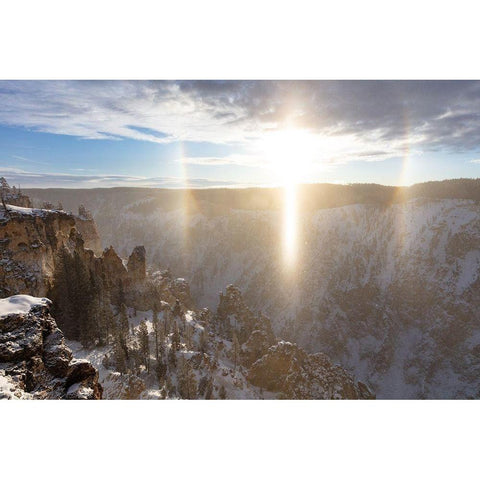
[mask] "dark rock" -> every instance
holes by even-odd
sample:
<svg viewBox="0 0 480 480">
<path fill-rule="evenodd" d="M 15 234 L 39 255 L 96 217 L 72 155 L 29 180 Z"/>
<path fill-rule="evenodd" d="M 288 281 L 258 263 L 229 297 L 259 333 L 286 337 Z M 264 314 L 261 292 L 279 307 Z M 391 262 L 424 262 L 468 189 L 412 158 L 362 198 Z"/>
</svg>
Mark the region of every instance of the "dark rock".
<svg viewBox="0 0 480 480">
<path fill-rule="evenodd" d="M 87 360 L 72 360 L 72 351 L 65 345 L 63 333 L 58 329 L 55 321 L 51 316 L 49 310 L 51 302 L 42 299 L 38 299 L 39 304 L 32 307 L 28 313 L 10 314 L 0 317 L 0 376 L 3 377 L 0 390 L 0 398 L 47 399 L 100 399 L 102 395 L 102 388 L 98 382 L 98 372 Z"/>
</svg>

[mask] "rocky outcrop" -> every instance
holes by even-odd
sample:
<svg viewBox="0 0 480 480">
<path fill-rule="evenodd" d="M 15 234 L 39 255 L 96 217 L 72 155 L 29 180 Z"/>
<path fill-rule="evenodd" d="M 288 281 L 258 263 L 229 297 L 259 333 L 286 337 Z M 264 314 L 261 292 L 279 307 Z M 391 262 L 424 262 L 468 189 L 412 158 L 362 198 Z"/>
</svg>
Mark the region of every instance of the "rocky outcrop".
<svg viewBox="0 0 480 480">
<path fill-rule="evenodd" d="M 333 365 L 327 356 L 321 353 L 308 354 L 296 345 L 289 342 L 282 341 L 268 349 L 267 353 L 254 363 L 249 370 L 247 378 L 253 385 L 274 392 L 279 392 L 281 398 L 296 399 L 371 399 L 375 398 L 366 385 L 355 382 L 352 376 L 339 366 Z"/>
<path fill-rule="evenodd" d="M 72 215 L 59 211 L 25 208 L 7 205 L 7 209 L 0 207 L 0 296 L 4 297 L 9 295 L 25 293 L 37 296 L 45 296 L 53 275 L 55 264 L 55 256 L 62 245 L 70 249 L 74 247 L 71 241 L 75 225 L 75 221 Z"/>
<path fill-rule="evenodd" d="M 102 251 L 102 248 L 100 236 L 99 236 L 96 224 L 92 218 L 86 218 L 79 216 L 75 216 L 75 224 L 77 229 L 81 235 L 84 241 L 85 248 L 92 250 L 96 255 L 101 255 Z"/>
<path fill-rule="evenodd" d="M 267 353 L 267 352 L 270 347 L 274 343 L 275 337 L 264 330 L 254 330 L 248 339 L 242 347 L 241 354 L 241 363 L 247 367 L 249 367 L 257 360 Z"/>
<path fill-rule="evenodd" d="M 127 267 L 129 277 L 131 281 L 136 282 L 141 282 L 145 280 L 146 274 L 146 252 L 144 246 L 136 246 L 133 250 L 128 260 Z"/>
<path fill-rule="evenodd" d="M 88 361 L 74 359 L 71 350 L 66 346 L 63 335 L 50 313 L 51 302 L 45 298 L 38 298 L 25 295 L 18 295 L 0 300 L 0 398 L 16 399 L 102 399 L 102 388 L 98 382 L 98 372 Z"/>
<path fill-rule="evenodd" d="M 110 279 L 112 282 L 119 281 L 125 281 L 127 277 L 127 271 L 121 259 L 116 252 L 114 248 L 111 246 L 105 249 L 101 257 L 103 266 L 103 272 L 106 278 Z"/>
<path fill-rule="evenodd" d="M 81 219 L 62 210 L 53 210 L 26 208 L 10 205 L 0 206 L 0 298 L 16 294 L 30 294 L 36 296 L 46 296 L 54 282 L 54 276 L 59 253 L 63 248 L 70 254 L 77 253 L 83 260 L 88 269 L 104 281 L 106 290 L 110 292 L 113 299 L 118 298 L 120 290 L 131 290 L 130 301 L 137 295 L 135 291 L 142 287 L 145 277 L 145 251 L 143 247 L 136 247 L 130 258 L 129 271 L 112 246 L 106 249 L 99 258 L 95 254 L 96 247 L 91 245 L 95 240 L 86 241 L 80 231 L 89 223 L 95 224 L 90 217 Z M 79 224 L 84 226 L 79 229 Z"/>
<path fill-rule="evenodd" d="M 144 381 L 135 374 L 122 374 L 118 372 L 109 371 L 103 381 L 105 388 L 105 399 L 114 399 L 131 400 L 140 399 L 146 390 L 146 385 Z"/>
<path fill-rule="evenodd" d="M 221 330 L 228 335 L 234 330 L 240 343 L 246 342 L 254 331 L 258 330 L 264 332 L 264 336 L 271 345 L 275 339 L 269 318 L 266 317 L 260 313 L 256 315 L 249 309 L 244 300 L 239 288 L 233 285 L 227 285 L 225 293 L 221 292 L 217 309 L 216 320 L 220 325 Z M 251 343 L 255 342 L 254 338 Z"/>
</svg>

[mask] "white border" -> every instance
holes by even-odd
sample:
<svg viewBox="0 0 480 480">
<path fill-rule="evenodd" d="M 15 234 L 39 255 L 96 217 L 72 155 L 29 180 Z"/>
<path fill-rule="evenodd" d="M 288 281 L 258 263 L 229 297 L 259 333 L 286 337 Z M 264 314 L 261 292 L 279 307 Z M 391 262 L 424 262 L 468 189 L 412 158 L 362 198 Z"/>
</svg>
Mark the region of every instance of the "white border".
<svg viewBox="0 0 480 480">
<path fill-rule="evenodd" d="M 475 2 L 383 1 L 259 1 L 133 1 L 85 0 L 78 2 L 26 0 L 2 3 L 0 15 L 0 79 L 106 78 L 127 79 L 233 78 L 358 79 L 453 78 L 480 78 L 478 55 L 478 14 Z M 144 478 L 322 478 L 465 478 L 477 470 L 478 401 L 286 402 L 56 402 L 0 402 L 0 478 Z"/>
</svg>

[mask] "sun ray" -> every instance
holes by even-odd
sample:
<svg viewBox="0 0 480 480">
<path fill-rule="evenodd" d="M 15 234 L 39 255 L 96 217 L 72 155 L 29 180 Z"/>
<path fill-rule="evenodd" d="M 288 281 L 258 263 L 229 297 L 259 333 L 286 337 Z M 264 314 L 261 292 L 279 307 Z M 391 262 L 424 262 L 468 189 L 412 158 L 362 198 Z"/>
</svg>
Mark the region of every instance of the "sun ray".
<svg viewBox="0 0 480 480">
<path fill-rule="evenodd" d="M 181 224 L 181 230 L 182 228 L 181 237 L 184 268 L 188 268 L 188 260 L 190 257 L 191 244 L 189 232 L 190 230 L 190 221 L 192 214 L 195 210 L 195 199 L 192 193 L 190 178 L 187 163 L 185 159 L 185 152 L 183 142 L 180 146 L 180 156 L 181 176 L 183 185 L 182 189 L 180 206 Z"/>
<path fill-rule="evenodd" d="M 264 140 L 264 149 L 270 166 L 283 190 L 282 233 L 282 254 L 285 268 L 290 272 L 296 267 L 298 256 L 298 230 L 299 226 L 298 209 L 298 186 L 307 176 L 312 167 L 315 148 L 314 137 L 306 131 L 295 129 L 287 129 L 273 132 Z"/>
</svg>

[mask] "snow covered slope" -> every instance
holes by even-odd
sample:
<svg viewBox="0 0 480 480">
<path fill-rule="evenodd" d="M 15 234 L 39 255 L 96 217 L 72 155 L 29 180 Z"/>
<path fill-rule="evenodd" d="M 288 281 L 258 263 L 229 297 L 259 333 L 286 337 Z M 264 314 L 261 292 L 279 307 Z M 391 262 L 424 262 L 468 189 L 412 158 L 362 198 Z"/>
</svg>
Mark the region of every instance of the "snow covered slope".
<svg viewBox="0 0 480 480">
<path fill-rule="evenodd" d="M 271 317 L 276 331 L 281 337 L 295 341 L 312 352 L 321 351 L 348 368 L 359 378 L 369 381 L 379 398 L 460 397 L 480 395 L 480 320 L 479 316 L 480 208 L 475 200 L 416 198 L 404 203 L 361 203 L 332 208 L 309 208 L 299 216 L 297 269 L 294 276 L 285 275 L 282 259 L 282 215 L 278 209 L 269 209 L 267 200 L 257 209 L 235 209 L 216 203 L 214 207 L 198 205 L 188 213 L 171 205 L 167 208 L 153 198 L 153 192 L 117 191 L 107 194 L 97 190 L 94 200 L 82 199 L 95 216 L 104 245 L 113 245 L 123 257 L 136 245 L 145 245 L 149 262 L 155 269 L 169 267 L 174 275 L 186 277 L 198 306 L 216 307 L 219 292 L 229 283 L 239 285 L 252 309 L 262 311 Z M 461 196 L 462 192 L 455 188 L 454 195 Z"/>
<path fill-rule="evenodd" d="M 434 200 L 416 199 L 388 206 L 361 204 L 314 211 L 300 217 L 298 262 L 295 276 L 290 277 L 284 273 L 281 248 L 282 220 L 280 211 L 232 210 L 228 213 L 187 215 L 181 210 L 167 211 L 156 209 L 142 215 L 128 205 L 116 214 L 115 221 L 101 227 L 102 238 L 121 252 L 128 251 L 136 244 L 145 244 L 150 262 L 157 267 L 169 266 L 174 273 L 187 279 L 198 305 L 212 307 L 217 304 L 218 292 L 228 283 L 234 283 L 242 289 L 249 304 L 271 316 L 278 333 L 299 343 L 311 351 L 323 351 L 372 384 L 379 397 L 396 398 L 476 396 L 480 391 L 480 321 L 477 314 L 479 305 L 480 209 L 475 201 L 454 199 Z"/>
</svg>

